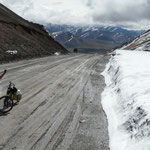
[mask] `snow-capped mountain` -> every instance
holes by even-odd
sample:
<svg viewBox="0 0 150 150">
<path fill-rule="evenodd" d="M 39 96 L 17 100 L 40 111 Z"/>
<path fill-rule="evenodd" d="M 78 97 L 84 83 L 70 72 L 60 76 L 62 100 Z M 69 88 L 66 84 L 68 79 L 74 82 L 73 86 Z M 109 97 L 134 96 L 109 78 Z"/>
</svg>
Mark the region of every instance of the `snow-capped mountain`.
<svg viewBox="0 0 150 150">
<path fill-rule="evenodd" d="M 119 27 L 113 27 L 93 26 L 76 26 L 62 25 L 58 25 L 50 24 L 46 26 L 46 28 L 50 33 L 53 37 L 53 38 L 62 44 L 67 48 L 81 48 L 85 49 L 87 48 L 96 49 L 100 49 L 109 50 L 120 46 L 124 43 L 126 43 L 131 42 L 131 41 L 142 33 L 142 31 L 131 31 L 123 29 Z"/>
</svg>

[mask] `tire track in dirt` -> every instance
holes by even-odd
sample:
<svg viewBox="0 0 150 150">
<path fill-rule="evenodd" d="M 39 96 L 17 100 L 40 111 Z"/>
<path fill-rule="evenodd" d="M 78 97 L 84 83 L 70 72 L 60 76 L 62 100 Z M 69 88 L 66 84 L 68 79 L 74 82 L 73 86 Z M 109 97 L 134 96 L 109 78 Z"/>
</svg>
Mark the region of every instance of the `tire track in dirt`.
<svg viewBox="0 0 150 150">
<path fill-rule="evenodd" d="M 39 86 L 39 88 L 41 90 L 41 85 Z M 29 105 L 26 103 L 26 106 Z M 56 89 L 57 89 L 57 86 L 56 86 Z M 47 83 L 47 80 L 46 83 Z M 42 84 L 44 84 L 42 83 Z M 61 80 L 60 80 L 61 81 Z M 57 85 L 57 84 L 56 85 Z M 32 93 L 33 94 L 33 93 Z M 20 111 L 21 111 L 21 110 Z"/>
</svg>

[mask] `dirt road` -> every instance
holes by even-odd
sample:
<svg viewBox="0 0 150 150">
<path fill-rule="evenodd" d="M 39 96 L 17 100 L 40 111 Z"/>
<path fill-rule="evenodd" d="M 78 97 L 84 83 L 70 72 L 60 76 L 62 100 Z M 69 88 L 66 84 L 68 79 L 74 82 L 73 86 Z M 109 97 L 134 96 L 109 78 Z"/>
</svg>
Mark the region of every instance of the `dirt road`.
<svg viewBox="0 0 150 150">
<path fill-rule="evenodd" d="M 2 90 L 1 96 L 5 91 L 9 81 L 14 82 L 18 88 L 22 90 L 23 98 L 20 103 L 13 108 L 10 113 L 4 116 L 0 115 L 0 149 L 5 150 L 108 150 L 108 144 L 107 121 L 106 117 L 101 105 L 101 93 L 105 85 L 103 77 L 100 74 L 104 69 L 109 58 L 108 56 L 93 54 L 80 54 L 76 55 L 70 54 L 72 55 L 60 56 L 54 56 L 31 60 L 22 61 L 8 64 L 0 65 L 0 72 L 5 68 L 9 70 L 7 74 L 0 83 Z"/>
</svg>

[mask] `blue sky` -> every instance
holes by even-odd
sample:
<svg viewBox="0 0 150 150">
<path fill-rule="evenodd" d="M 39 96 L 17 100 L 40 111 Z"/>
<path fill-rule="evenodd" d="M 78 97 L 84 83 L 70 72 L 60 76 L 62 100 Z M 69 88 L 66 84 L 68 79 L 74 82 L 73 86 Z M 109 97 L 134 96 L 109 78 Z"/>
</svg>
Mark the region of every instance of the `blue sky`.
<svg viewBox="0 0 150 150">
<path fill-rule="evenodd" d="M 0 2 L 21 16 L 31 21 L 43 24 L 51 23 L 60 24 L 83 25 L 88 25 L 97 24 L 109 26 L 109 25 L 120 26 L 133 29 L 149 29 L 150 27 L 150 0 L 0 0 Z"/>
</svg>

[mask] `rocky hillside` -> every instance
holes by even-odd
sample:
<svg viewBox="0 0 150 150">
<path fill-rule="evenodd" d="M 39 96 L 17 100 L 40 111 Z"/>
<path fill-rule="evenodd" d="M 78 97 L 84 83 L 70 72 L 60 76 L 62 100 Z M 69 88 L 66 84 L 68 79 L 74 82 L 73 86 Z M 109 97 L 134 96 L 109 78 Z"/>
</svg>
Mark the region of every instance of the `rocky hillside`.
<svg viewBox="0 0 150 150">
<path fill-rule="evenodd" d="M 123 47 L 123 49 L 130 50 L 140 50 L 144 51 L 142 50 L 146 51 L 150 51 L 150 30 L 149 30 L 143 34 L 134 40 L 132 40 L 134 41 L 129 44 Z"/>
<path fill-rule="evenodd" d="M 94 26 L 78 26 L 60 25 L 50 24 L 48 25 L 47 26 L 47 30 L 50 32 L 54 39 L 58 41 L 62 44 L 67 48 L 74 48 L 87 49 L 108 50 L 121 46 L 122 44 L 130 42 L 136 37 L 142 33 L 142 31 L 132 31 L 126 30 L 122 28 L 118 27 L 114 27 Z"/>
<path fill-rule="evenodd" d="M 57 42 L 51 37 L 50 37 L 48 33 L 44 28 L 43 26 L 38 24 L 32 23 L 22 18 L 1 4 L 0 5 L 0 62 L 5 61 L 10 61 L 18 59 L 29 58 L 44 56 L 50 55 L 56 52 L 67 53 L 67 50 Z"/>
</svg>

